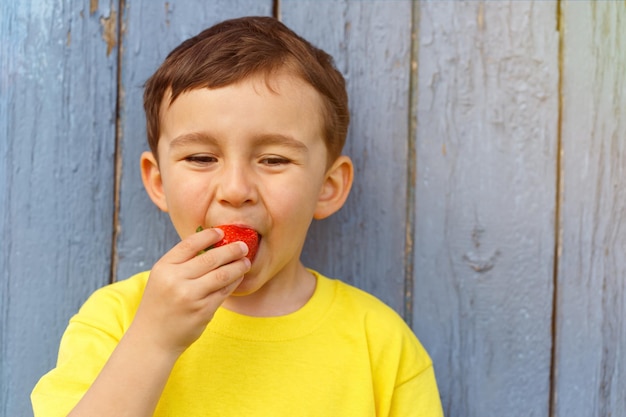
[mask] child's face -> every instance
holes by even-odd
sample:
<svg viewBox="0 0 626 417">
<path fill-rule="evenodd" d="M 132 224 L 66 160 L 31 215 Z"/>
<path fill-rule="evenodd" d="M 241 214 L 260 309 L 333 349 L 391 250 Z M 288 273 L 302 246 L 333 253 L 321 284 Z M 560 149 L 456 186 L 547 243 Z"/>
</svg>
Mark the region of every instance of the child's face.
<svg viewBox="0 0 626 417">
<path fill-rule="evenodd" d="M 161 134 L 158 146 L 158 164 L 142 161 L 143 170 L 150 164 L 155 181 L 156 195 L 150 195 L 160 208 L 168 212 L 179 235 L 183 238 L 195 232 L 198 226 L 209 227 L 224 224 L 238 224 L 254 228 L 261 236 L 258 252 L 251 270 L 235 293 L 242 295 L 256 291 L 272 277 L 295 270 L 310 222 L 317 214 L 320 196 L 327 192 L 327 151 L 322 137 L 321 100 L 318 93 L 303 81 L 287 74 L 277 74 L 271 78 L 271 91 L 263 78 L 255 78 L 217 89 L 197 89 L 181 94 L 170 107 L 163 105 L 161 109 Z M 170 103 L 167 96 L 163 102 Z"/>
</svg>

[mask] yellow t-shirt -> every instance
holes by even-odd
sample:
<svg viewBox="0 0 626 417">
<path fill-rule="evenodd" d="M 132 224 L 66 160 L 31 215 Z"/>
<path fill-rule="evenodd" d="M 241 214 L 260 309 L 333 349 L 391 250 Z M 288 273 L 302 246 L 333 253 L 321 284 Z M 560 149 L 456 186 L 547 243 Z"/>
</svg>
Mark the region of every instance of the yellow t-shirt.
<svg viewBox="0 0 626 417">
<path fill-rule="evenodd" d="M 318 280 L 314 295 L 300 310 L 285 316 L 262 318 L 245 316 L 220 308 L 201 337 L 183 353 L 175 365 L 156 409 L 155 416 L 290 416 L 429 416 L 443 416 L 431 360 L 410 329 L 396 313 L 373 296 L 337 280 L 331 280 L 312 271 Z M 31 398 L 36 417 L 65 416 L 84 394 L 131 323 L 142 296 L 149 273 L 145 272 L 128 279 L 105 287 L 95 292 L 71 320 L 61 341 L 56 369 L 43 376 L 34 389 Z"/>
</svg>

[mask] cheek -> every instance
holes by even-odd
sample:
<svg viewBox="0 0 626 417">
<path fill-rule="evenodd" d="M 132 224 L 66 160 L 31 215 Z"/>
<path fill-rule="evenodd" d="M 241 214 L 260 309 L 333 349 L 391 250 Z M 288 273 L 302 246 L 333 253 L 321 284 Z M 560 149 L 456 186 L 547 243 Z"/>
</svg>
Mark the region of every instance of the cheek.
<svg viewBox="0 0 626 417">
<path fill-rule="evenodd" d="M 203 225 L 207 207 L 205 187 L 199 187 L 189 180 L 176 180 L 176 178 L 172 178 L 173 181 L 164 183 L 165 188 L 169 214 L 172 222 L 179 235 L 184 237 L 195 232 L 196 226 Z"/>
<path fill-rule="evenodd" d="M 275 221 L 288 223 L 292 227 L 302 227 L 307 226 L 311 222 L 316 205 L 318 191 L 309 184 L 293 187 L 287 187 L 277 190 L 267 197 L 267 204 L 271 206 L 270 211 Z"/>
</svg>

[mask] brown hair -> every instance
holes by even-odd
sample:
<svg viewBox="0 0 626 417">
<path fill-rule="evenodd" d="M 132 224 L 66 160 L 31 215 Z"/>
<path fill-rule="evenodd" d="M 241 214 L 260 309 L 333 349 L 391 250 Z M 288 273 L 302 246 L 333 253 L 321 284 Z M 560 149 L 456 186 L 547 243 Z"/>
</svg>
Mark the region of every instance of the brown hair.
<svg viewBox="0 0 626 417">
<path fill-rule="evenodd" d="M 157 146 L 160 134 L 160 106 L 169 89 L 171 93 L 170 105 L 181 93 L 198 88 L 220 88 L 259 74 L 267 76 L 281 69 L 285 69 L 311 85 L 320 94 L 323 103 L 322 116 L 323 123 L 322 131 L 328 152 L 328 160 L 331 164 L 340 154 L 345 142 L 349 121 L 348 100 L 343 76 L 335 67 L 331 55 L 315 47 L 273 17 L 245 17 L 225 21 L 209 28 L 182 43 L 172 51 L 146 84 L 144 94 L 144 106 L 146 114 L 148 143 L 153 153 L 157 156 Z"/>
</svg>

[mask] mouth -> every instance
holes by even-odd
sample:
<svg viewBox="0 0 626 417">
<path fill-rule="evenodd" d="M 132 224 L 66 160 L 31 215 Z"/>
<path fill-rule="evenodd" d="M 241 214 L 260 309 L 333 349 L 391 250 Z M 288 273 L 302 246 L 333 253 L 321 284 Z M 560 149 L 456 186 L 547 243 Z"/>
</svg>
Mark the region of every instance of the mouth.
<svg viewBox="0 0 626 417">
<path fill-rule="evenodd" d="M 233 224 L 216 225 L 215 228 L 221 229 L 224 233 L 224 237 L 218 242 L 210 247 L 211 248 L 222 246 L 233 242 L 240 241 L 244 242 L 248 247 L 248 254 L 245 256 L 252 262 L 254 261 L 262 236 L 254 229 L 248 226 Z M 202 226 L 198 227 L 198 231 L 202 231 Z"/>
</svg>

